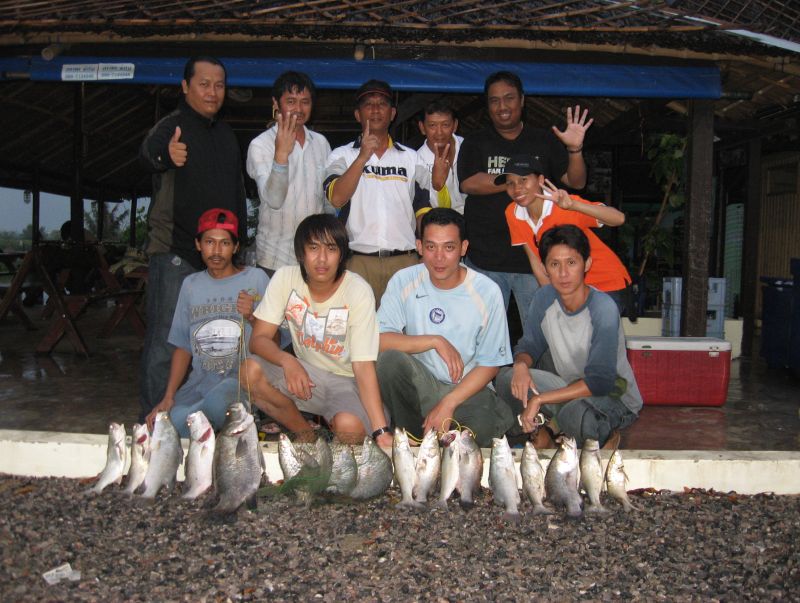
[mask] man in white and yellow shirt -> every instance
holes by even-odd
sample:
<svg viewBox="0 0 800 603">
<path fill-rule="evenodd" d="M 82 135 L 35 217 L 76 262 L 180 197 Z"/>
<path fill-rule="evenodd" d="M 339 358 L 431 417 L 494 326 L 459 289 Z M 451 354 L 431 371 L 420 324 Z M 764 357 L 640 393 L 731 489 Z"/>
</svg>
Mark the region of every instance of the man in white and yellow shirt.
<svg viewBox="0 0 800 603">
<path fill-rule="evenodd" d="M 418 164 L 416 152 L 395 142 L 389 135 L 389 127 L 396 114 L 394 94 L 388 84 L 378 80 L 370 80 L 361 86 L 356 94 L 355 118 L 362 127 L 362 134 L 355 142 L 334 149 L 328 159 L 323 187 L 328 201 L 339 210 L 339 218 L 345 221 L 351 249 L 354 255 L 348 264 L 348 269 L 362 276 L 371 285 L 376 300 L 380 300 L 388 281 L 395 272 L 418 262 L 415 244 L 416 215 L 422 208 L 430 206 L 427 190 L 431 176 L 424 167 Z"/>
</svg>

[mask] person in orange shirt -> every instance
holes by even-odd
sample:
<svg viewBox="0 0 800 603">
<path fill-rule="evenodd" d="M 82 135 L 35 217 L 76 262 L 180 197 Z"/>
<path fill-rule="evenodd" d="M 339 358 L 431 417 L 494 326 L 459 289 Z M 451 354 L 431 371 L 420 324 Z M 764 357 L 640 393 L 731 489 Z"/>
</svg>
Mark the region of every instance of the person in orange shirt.
<svg viewBox="0 0 800 603">
<path fill-rule="evenodd" d="M 504 185 L 512 201 L 505 210 L 512 245 L 522 245 L 528 257 L 533 273 L 540 285 L 551 283 L 538 254 L 538 242 L 546 231 L 558 225 L 573 224 L 582 230 L 590 241 L 592 266 L 586 276 L 586 283 L 610 295 L 614 299 L 622 314 L 624 310 L 624 291 L 631 282 L 631 277 L 619 257 L 590 229 L 604 226 L 621 226 L 625 220 L 625 215 L 618 210 L 598 202 L 592 202 L 558 188 L 543 176 L 543 169 L 538 157 L 529 155 L 520 155 L 509 158 L 502 173 L 495 180 L 495 185 Z"/>
</svg>

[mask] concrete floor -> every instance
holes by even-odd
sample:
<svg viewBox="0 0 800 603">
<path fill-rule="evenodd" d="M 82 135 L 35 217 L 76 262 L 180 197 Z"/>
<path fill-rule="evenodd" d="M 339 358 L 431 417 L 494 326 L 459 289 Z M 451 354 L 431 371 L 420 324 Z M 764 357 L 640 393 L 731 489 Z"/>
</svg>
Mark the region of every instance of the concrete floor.
<svg viewBox="0 0 800 603">
<path fill-rule="evenodd" d="M 41 329 L 31 332 L 25 331 L 13 316 L 0 323 L 0 429 L 15 429 L 104 434 L 110 421 L 123 422 L 129 428 L 138 418 L 138 365 L 142 342 L 124 322 L 111 338 L 100 339 L 95 334 L 108 309 L 93 309 L 79 323 L 92 355 L 88 360 L 74 353 L 68 340 L 62 341 L 51 356 L 37 356 L 33 352 L 36 343 L 44 334 L 45 323 L 36 318 L 36 312 L 28 312 Z M 740 359 L 732 362 L 731 379 L 726 404 L 721 407 L 681 407 L 649 406 L 644 408 L 637 422 L 623 433 L 622 447 L 629 449 L 654 450 L 765 450 L 800 451 L 800 380 L 786 372 L 768 369 L 760 359 Z"/>
</svg>

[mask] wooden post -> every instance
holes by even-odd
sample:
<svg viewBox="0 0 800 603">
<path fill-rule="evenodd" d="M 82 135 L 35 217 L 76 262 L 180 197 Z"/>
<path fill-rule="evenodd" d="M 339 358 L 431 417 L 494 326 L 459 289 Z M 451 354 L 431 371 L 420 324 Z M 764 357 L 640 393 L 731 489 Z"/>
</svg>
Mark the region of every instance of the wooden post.
<svg viewBox="0 0 800 603">
<path fill-rule="evenodd" d="M 73 187 L 70 206 L 71 232 L 72 241 L 79 242 L 84 242 L 84 214 L 82 188 L 83 156 L 84 137 L 83 128 L 83 116 L 84 84 L 80 83 L 75 86 L 73 109 Z"/>
<path fill-rule="evenodd" d="M 104 237 L 104 226 L 106 211 L 106 206 L 102 190 L 97 201 L 98 206 L 97 215 L 97 231 L 96 235 L 98 242 L 102 242 Z"/>
<path fill-rule="evenodd" d="M 747 195 L 745 206 L 742 273 L 741 286 L 741 305 L 743 321 L 742 355 L 752 357 L 754 353 L 753 345 L 756 315 L 756 303 L 759 286 L 760 287 L 758 270 L 759 264 L 759 245 L 761 186 L 761 156 L 762 142 L 760 138 L 756 138 L 749 141 L 748 150 L 748 172 Z"/>
<path fill-rule="evenodd" d="M 136 220 L 138 199 L 135 191 L 131 194 L 130 211 L 130 220 L 129 239 L 128 243 L 129 247 L 136 248 Z"/>
<path fill-rule="evenodd" d="M 37 246 L 40 241 L 40 172 L 38 164 L 34 166 L 32 193 L 32 246 Z"/>
<path fill-rule="evenodd" d="M 704 337 L 706 333 L 711 224 L 713 203 L 712 185 L 714 120 L 712 100 L 691 100 L 689 106 L 688 174 L 687 199 L 685 218 L 681 336 Z"/>
</svg>

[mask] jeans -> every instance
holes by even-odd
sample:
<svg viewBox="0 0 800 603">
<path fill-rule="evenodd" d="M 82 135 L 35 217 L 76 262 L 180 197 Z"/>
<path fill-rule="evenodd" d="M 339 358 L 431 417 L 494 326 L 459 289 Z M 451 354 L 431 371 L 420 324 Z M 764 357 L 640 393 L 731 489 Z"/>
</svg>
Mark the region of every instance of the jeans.
<svg viewBox="0 0 800 603">
<path fill-rule="evenodd" d="M 157 253 L 150 257 L 148 269 L 148 279 L 146 287 L 146 331 L 140 367 L 140 422 L 162 400 L 168 380 L 172 353 L 175 348 L 167 342 L 178 297 L 184 278 L 196 271 L 187 261 L 172 253 Z"/>
<path fill-rule="evenodd" d="M 498 285 L 503 296 L 505 309 L 507 312 L 511 293 L 513 292 L 517 306 L 523 331 L 527 330 L 526 325 L 528 310 L 534 294 L 540 287 L 533 274 L 488 271 L 478 267 L 466 257 L 464 265 L 488 277 Z"/>
<path fill-rule="evenodd" d="M 239 391 L 238 377 L 228 377 L 206 392 L 205 396 L 191 404 L 180 404 L 176 403 L 170 411 L 170 418 L 181 438 L 189 438 L 189 432 L 187 421 L 188 416 L 197 411 L 203 411 L 215 431 L 219 431 L 224 423 L 228 406 L 237 401 L 237 395 L 247 407 L 247 394 Z"/>
<path fill-rule="evenodd" d="M 423 364 L 411 355 L 395 350 L 387 350 L 379 354 L 377 365 L 378 380 L 384 404 L 388 407 L 394 425 L 405 429 L 417 437 L 421 437 L 424 419 L 443 397 L 456 387 L 452 384 L 444 383 L 436 379 Z M 506 404 L 487 386 L 461 403 L 454 411 L 454 418 L 463 426 L 469 427 L 474 433 L 477 444 L 482 447 L 491 447 L 493 437 L 501 437 L 512 425 L 514 418 Z"/>
<path fill-rule="evenodd" d="M 637 415 L 628 409 L 621 400 L 608 396 L 591 396 L 585 398 L 575 399 L 562 404 L 544 404 L 540 410 L 545 416 L 556 421 L 559 430 L 576 439 L 580 447 L 587 438 L 596 439 L 603 446 L 613 431 L 627 427 L 636 420 Z M 522 402 L 511 394 L 511 382 L 513 375 L 513 368 L 508 367 L 501 369 L 496 380 L 497 394 L 508 403 L 515 416 L 523 411 Z M 567 383 L 559 376 L 551 372 L 537 369 L 530 369 L 530 375 L 537 389 L 541 393 L 566 387 Z"/>
</svg>

